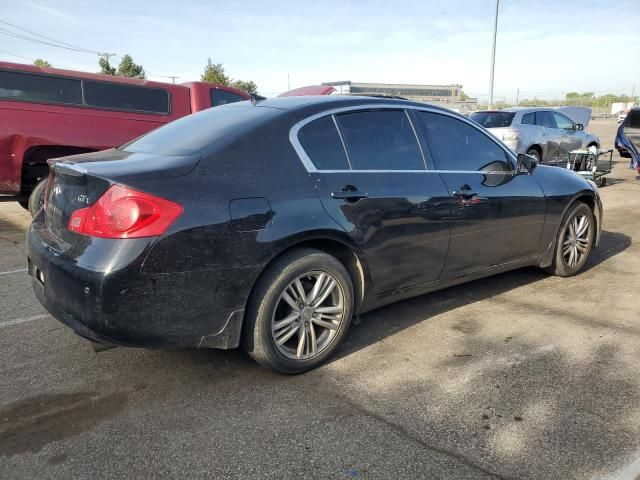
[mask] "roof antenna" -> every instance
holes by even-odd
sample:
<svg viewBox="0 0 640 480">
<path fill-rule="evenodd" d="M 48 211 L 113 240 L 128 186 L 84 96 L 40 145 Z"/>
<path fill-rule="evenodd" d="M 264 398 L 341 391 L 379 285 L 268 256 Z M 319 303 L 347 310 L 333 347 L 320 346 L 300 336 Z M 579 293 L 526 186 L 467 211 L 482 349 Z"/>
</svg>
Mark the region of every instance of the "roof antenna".
<svg viewBox="0 0 640 480">
<path fill-rule="evenodd" d="M 266 97 L 256 94 L 252 93 L 251 95 L 250 93 L 250 100 L 252 104 L 252 105 L 256 105 L 258 102 L 266 100 Z"/>
</svg>

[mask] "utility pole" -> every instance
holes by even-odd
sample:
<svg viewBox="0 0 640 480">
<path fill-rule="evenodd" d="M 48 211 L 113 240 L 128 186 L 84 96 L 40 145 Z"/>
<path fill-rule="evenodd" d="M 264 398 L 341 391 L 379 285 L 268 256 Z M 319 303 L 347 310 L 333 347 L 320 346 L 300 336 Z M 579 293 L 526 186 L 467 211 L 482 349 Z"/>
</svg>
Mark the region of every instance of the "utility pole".
<svg viewBox="0 0 640 480">
<path fill-rule="evenodd" d="M 171 82 L 175 84 L 175 80 L 178 78 L 181 78 L 178 76 L 167 76 L 167 78 L 169 78 L 173 81 Z"/>
<path fill-rule="evenodd" d="M 494 81 L 495 59 L 496 44 L 497 30 L 498 19 L 499 5 L 499 0 L 496 0 L 496 9 L 495 14 L 493 34 L 492 53 L 491 59 L 490 82 L 489 106 L 491 109 L 493 105 L 494 87 Z"/>
<path fill-rule="evenodd" d="M 288 72 L 287 77 L 287 90 L 290 90 L 290 75 Z"/>
<path fill-rule="evenodd" d="M 101 52 L 99 56 L 105 59 L 107 62 L 108 63 L 110 58 L 116 56 L 116 54 L 115 53 L 111 53 Z"/>
<path fill-rule="evenodd" d="M 519 105 L 519 88 L 517 88 L 516 101 L 516 107 L 520 106 Z"/>
</svg>

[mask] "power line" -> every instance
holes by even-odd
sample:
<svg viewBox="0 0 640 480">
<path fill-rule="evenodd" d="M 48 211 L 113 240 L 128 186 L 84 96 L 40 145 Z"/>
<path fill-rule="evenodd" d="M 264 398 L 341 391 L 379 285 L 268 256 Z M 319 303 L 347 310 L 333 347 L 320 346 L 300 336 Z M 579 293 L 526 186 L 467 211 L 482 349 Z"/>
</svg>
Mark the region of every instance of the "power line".
<svg viewBox="0 0 640 480">
<path fill-rule="evenodd" d="M 56 43 L 70 47 L 75 49 L 84 50 L 88 52 L 95 53 L 99 54 L 101 52 L 96 52 L 76 45 L 65 42 L 60 41 L 50 37 L 37 33 L 2 20 L 0 22 L 11 27 L 37 36 Z"/>
<path fill-rule="evenodd" d="M 31 62 L 33 61 L 33 60 L 27 57 L 10 52 L 4 50 L 0 50 L 0 53 L 2 53 L 20 58 L 27 60 Z"/>
<path fill-rule="evenodd" d="M 11 26 L 11 27 L 26 31 L 33 34 L 50 40 L 58 43 L 53 43 L 25 35 L 6 29 L 0 28 L 0 34 L 24 40 L 46 45 L 82 53 L 88 53 L 103 56 L 116 56 L 116 53 L 108 53 L 95 51 L 56 40 L 16 26 L 7 22 L 0 20 L 0 22 Z"/>
</svg>

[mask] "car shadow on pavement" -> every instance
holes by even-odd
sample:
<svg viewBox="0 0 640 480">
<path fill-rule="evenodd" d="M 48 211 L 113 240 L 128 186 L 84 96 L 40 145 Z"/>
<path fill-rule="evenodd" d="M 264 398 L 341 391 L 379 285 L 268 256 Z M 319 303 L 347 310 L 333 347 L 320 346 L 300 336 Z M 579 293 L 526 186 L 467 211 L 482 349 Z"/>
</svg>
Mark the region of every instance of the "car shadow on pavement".
<svg viewBox="0 0 640 480">
<path fill-rule="evenodd" d="M 546 279 L 550 276 L 535 266 L 524 268 L 478 280 L 420 296 L 391 305 L 363 315 L 352 324 L 351 330 L 337 356 L 338 358 L 343 357 L 418 323 L 457 308 L 491 298 L 514 289 Z M 618 232 L 602 231 L 599 248 L 593 250 L 581 274 L 583 274 L 625 250 L 633 243 L 631 237 Z"/>
</svg>

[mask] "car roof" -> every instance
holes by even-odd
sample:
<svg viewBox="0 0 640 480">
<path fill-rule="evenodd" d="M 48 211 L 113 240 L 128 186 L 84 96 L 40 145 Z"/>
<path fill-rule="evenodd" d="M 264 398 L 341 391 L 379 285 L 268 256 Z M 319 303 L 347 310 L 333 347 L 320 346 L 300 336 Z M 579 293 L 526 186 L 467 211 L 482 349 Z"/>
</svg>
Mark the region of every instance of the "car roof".
<svg viewBox="0 0 640 480">
<path fill-rule="evenodd" d="M 431 109 L 452 112 L 451 110 L 429 104 L 399 99 L 370 96 L 330 95 L 320 95 L 318 96 L 294 96 L 270 98 L 257 102 L 256 106 L 282 109 L 293 112 L 306 111 L 321 111 L 350 106 L 369 105 L 393 105 L 401 108 L 410 106 L 417 107 L 427 107 Z"/>
</svg>

